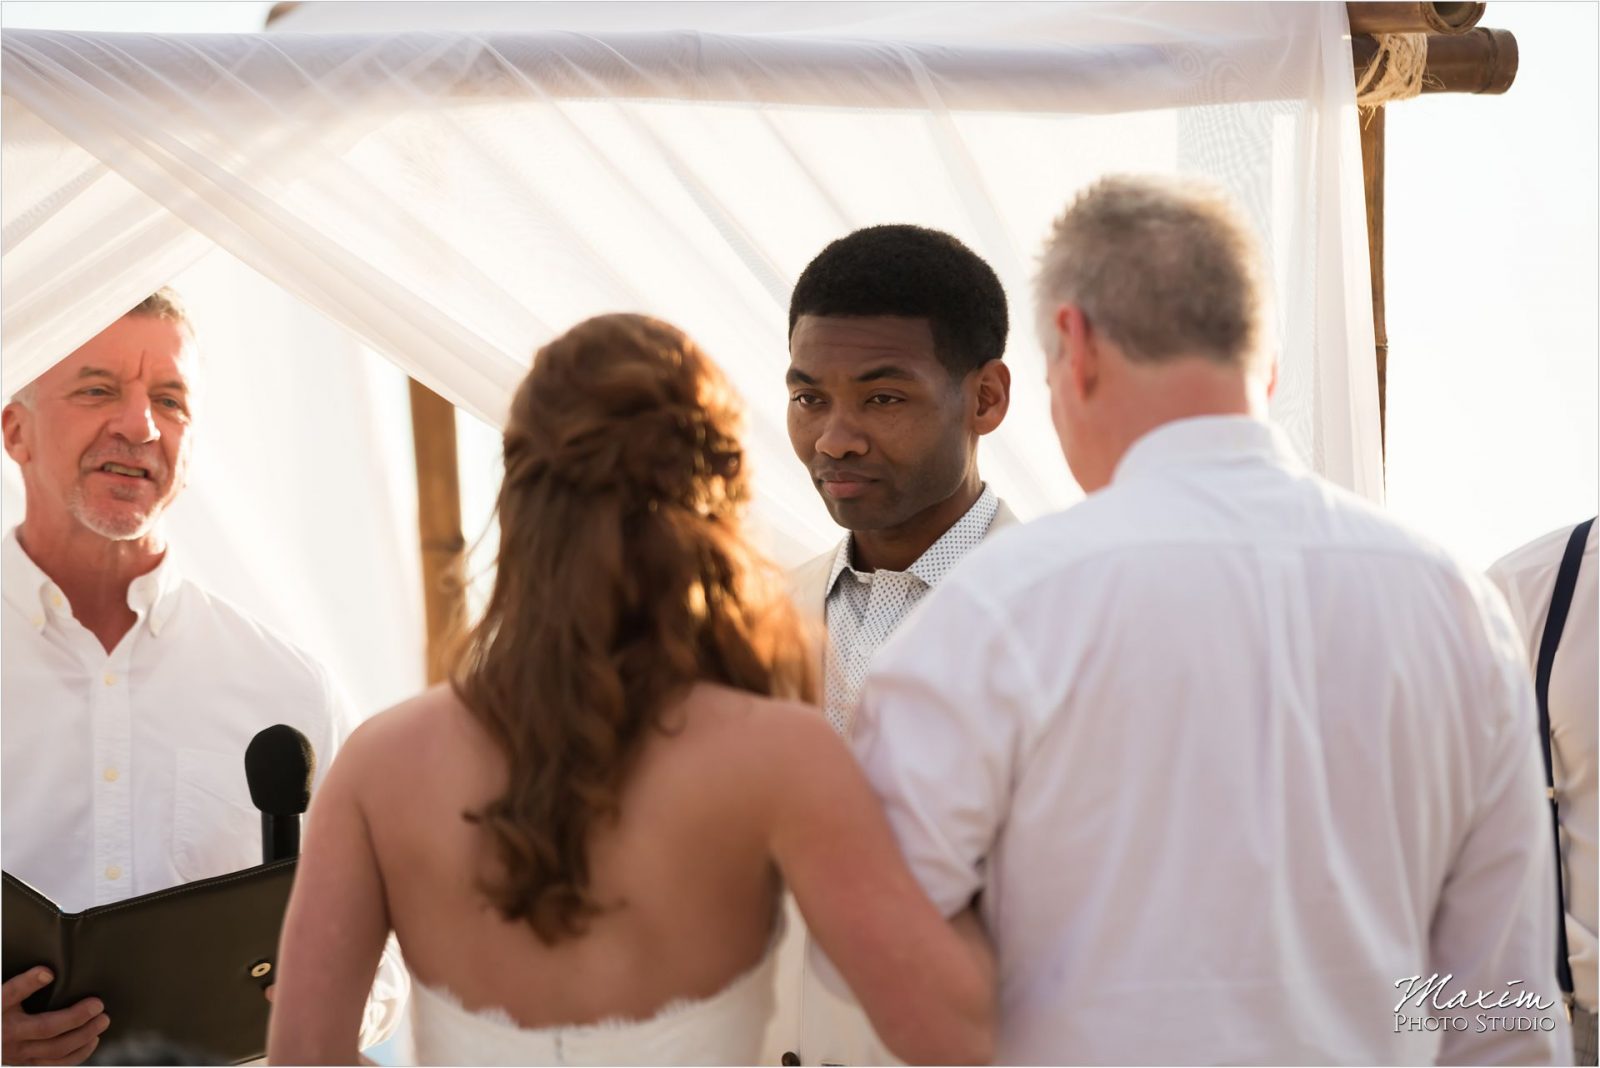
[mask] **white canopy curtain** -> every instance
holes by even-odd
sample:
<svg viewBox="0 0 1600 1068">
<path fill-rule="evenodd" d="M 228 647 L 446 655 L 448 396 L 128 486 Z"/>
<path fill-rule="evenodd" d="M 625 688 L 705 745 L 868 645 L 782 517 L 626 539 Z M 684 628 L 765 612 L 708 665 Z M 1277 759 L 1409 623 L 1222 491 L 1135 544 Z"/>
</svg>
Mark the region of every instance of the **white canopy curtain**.
<svg viewBox="0 0 1600 1068">
<path fill-rule="evenodd" d="M 837 536 L 788 446 L 784 429 L 787 297 L 799 270 L 828 241 L 865 224 L 909 221 L 953 232 L 996 266 L 1012 302 L 1013 409 L 982 455 L 983 472 L 1025 519 L 1077 498 L 1050 430 L 1027 279 L 1049 222 L 1076 190 L 1108 171 L 1200 174 L 1231 190 L 1260 232 L 1272 261 L 1281 367 L 1273 413 L 1319 472 L 1375 500 L 1382 494 L 1359 147 L 1343 4 L 307 4 L 293 10 L 270 35 L 168 37 L 21 31 L 4 36 L 4 384 L 9 394 L 210 249 L 222 249 L 477 417 L 495 425 L 534 348 L 584 316 L 610 310 L 643 310 L 682 325 L 725 367 L 749 404 L 758 518 L 774 552 L 790 561 Z M 231 563 L 302 576 L 235 595 L 275 619 L 344 618 L 356 604 L 417 620 L 415 608 L 303 532 L 241 533 L 222 503 L 275 442 L 217 441 L 216 483 L 190 492 L 217 505 L 207 544 L 182 547 L 224 581 Z M 249 487 L 261 522 L 303 512 L 296 499 L 341 499 L 345 516 L 388 516 L 387 546 L 414 535 L 410 517 L 396 514 L 393 474 L 411 462 L 403 446 L 366 462 L 372 483 L 307 462 Z M 293 387 L 329 410 L 310 425 L 283 411 L 309 455 L 335 432 L 357 449 L 380 439 L 360 415 L 371 377 L 331 367 L 337 344 L 283 364 L 247 341 L 210 361 L 247 360 L 256 379 L 305 374 Z M 369 693 L 419 659 L 420 638 L 344 658 L 352 687 Z M 414 587 L 415 569 L 387 581 Z"/>
</svg>

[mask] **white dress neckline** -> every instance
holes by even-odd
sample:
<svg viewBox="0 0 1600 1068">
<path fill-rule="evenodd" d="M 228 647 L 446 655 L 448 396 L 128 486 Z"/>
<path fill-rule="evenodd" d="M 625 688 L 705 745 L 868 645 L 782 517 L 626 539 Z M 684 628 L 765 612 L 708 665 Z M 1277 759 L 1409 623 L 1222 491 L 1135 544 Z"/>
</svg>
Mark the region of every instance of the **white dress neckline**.
<svg viewBox="0 0 1600 1068">
<path fill-rule="evenodd" d="M 502 1006 L 468 1009 L 449 988 L 425 984 L 413 974 L 412 1027 L 418 1064 L 752 1064 L 759 1055 L 761 1041 L 773 1008 L 776 949 L 786 924 L 781 909 L 762 958 L 719 990 L 703 998 L 675 998 L 647 1018 L 608 1017 L 594 1023 L 530 1028 L 519 1025 Z"/>
</svg>

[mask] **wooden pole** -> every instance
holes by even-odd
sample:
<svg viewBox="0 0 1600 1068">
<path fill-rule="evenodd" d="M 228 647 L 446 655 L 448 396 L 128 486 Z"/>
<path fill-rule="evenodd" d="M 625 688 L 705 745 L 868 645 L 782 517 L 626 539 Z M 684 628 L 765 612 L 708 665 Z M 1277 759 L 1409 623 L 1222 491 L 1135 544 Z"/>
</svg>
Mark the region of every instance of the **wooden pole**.
<svg viewBox="0 0 1600 1068">
<path fill-rule="evenodd" d="M 301 0 L 281 0 L 273 5 L 269 10 L 265 20 L 265 25 L 270 28 L 275 22 L 301 5 Z"/>
<path fill-rule="evenodd" d="M 1360 138 L 1367 223 L 1378 395 L 1380 418 L 1380 441 L 1381 455 L 1386 457 L 1386 380 L 1388 345 L 1386 329 L 1383 241 L 1384 197 L 1384 147 L 1385 107 L 1380 106 L 1370 109 L 1360 109 Z"/>
<path fill-rule="evenodd" d="M 466 625 L 465 541 L 462 531 L 454 406 L 413 378 L 409 383 L 418 505 L 418 520 L 426 631 L 425 668 L 429 686 L 444 680 L 448 666 L 448 654 Z M 299 0 L 281 0 L 273 5 L 266 18 L 267 28 L 299 6 Z"/>
<path fill-rule="evenodd" d="M 1465 35 L 1450 37 L 1428 37 L 1428 62 L 1422 92 L 1456 92 L 1497 95 L 1505 93 L 1515 80 L 1519 64 L 1519 52 L 1516 39 L 1510 31 L 1480 27 Z"/>
<path fill-rule="evenodd" d="M 1519 51 L 1514 35 L 1506 30 L 1479 27 L 1465 34 L 1452 36 L 1430 35 L 1427 40 L 1427 58 L 1421 90 L 1425 94 L 1445 92 L 1484 94 L 1501 94 L 1507 91 L 1515 80 L 1519 63 Z M 1372 37 L 1356 36 L 1352 38 L 1352 61 L 1358 82 L 1379 49 L 1377 43 Z"/>
<path fill-rule="evenodd" d="M 1399 2 L 1395 0 L 1378 0 L 1378 2 L 1347 2 L 1346 6 L 1351 35 L 1367 35 L 1385 33 L 1459 34 L 1470 30 L 1481 19 L 1486 7 L 1486 3 L 1450 2 Z"/>
<path fill-rule="evenodd" d="M 461 521 L 454 405 L 413 379 L 409 384 L 418 495 L 418 514 L 427 636 L 426 655 L 427 681 L 431 685 L 444 679 L 447 667 L 446 656 L 457 637 L 461 634 L 466 622 L 465 545 Z"/>
</svg>

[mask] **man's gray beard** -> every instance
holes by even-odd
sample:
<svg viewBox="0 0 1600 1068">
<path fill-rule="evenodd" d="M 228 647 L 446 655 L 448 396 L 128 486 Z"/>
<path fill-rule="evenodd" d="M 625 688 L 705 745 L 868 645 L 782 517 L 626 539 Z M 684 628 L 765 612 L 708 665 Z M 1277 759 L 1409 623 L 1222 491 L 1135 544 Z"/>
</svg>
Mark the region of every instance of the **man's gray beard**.
<svg viewBox="0 0 1600 1068">
<path fill-rule="evenodd" d="M 88 506 L 81 489 L 75 488 L 68 501 L 69 511 L 83 526 L 104 538 L 116 541 L 138 539 L 147 534 L 155 525 L 161 510 L 156 508 L 142 517 L 119 515 L 114 518 L 97 514 Z"/>
</svg>

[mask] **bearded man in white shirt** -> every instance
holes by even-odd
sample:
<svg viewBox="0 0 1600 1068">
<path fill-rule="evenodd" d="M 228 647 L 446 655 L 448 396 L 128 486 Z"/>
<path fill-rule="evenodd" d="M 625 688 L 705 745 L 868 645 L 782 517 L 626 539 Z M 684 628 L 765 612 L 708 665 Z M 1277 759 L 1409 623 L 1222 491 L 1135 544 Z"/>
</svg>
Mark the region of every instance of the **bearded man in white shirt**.
<svg viewBox="0 0 1600 1068">
<path fill-rule="evenodd" d="M 22 469 L 26 517 L 0 544 L 3 567 L 3 867 L 70 912 L 259 864 L 261 818 L 249 800 L 242 755 L 256 732 L 277 722 L 298 728 L 313 745 L 319 779 L 352 723 L 325 671 L 306 655 L 179 574 L 158 522 L 185 485 L 192 453 L 199 357 L 189 322 L 174 293 L 162 289 L 19 391 L 2 413 L 5 450 Z M 4 983 L 4 1062 L 80 1064 L 108 1032 L 114 1038 L 117 1007 L 91 998 L 55 1012 L 27 1015 L 20 1003 L 52 978 L 37 967 Z M 369 1045 L 393 1030 L 408 987 L 403 966 L 392 952 L 381 966 L 365 1022 Z"/>
<path fill-rule="evenodd" d="M 1010 374 L 1002 360 L 1008 329 L 1007 301 L 999 279 L 984 260 L 951 235 L 908 224 L 861 229 L 831 243 L 804 269 L 791 296 L 788 430 L 793 445 L 833 518 L 848 533 L 835 547 L 795 570 L 789 580 L 798 608 L 825 636 L 823 671 L 825 713 L 834 728 L 847 737 L 859 689 L 875 650 L 964 555 L 990 534 L 1015 523 L 1013 514 L 979 476 L 977 442 L 1001 424 L 1009 404 Z M 862 1012 L 819 953 L 807 957 L 800 918 L 791 912 L 788 938 L 779 950 L 778 1007 L 764 1050 L 771 1059 L 796 1063 L 872 1064 L 895 1063 Z"/>
<path fill-rule="evenodd" d="M 1262 263 L 1253 238 L 1228 203 L 1200 187 L 1117 177 L 1088 188 L 1055 225 L 1036 283 L 1053 417 L 1069 466 L 1089 497 L 1068 511 L 1004 532 L 977 549 L 880 652 L 862 696 L 855 742 L 913 870 L 936 903 L 952 914 L 978 899 L 998 959 L 999 1063 L 1558 1063 L 1570 1052 L 1554 974 L 1554 892 L 1531 692 L 1516 630 L 1490 584 L 1364 502 L 1314 476 L 1264 415 L 1275 372 L 1264 345 Z"/>
</svg>

